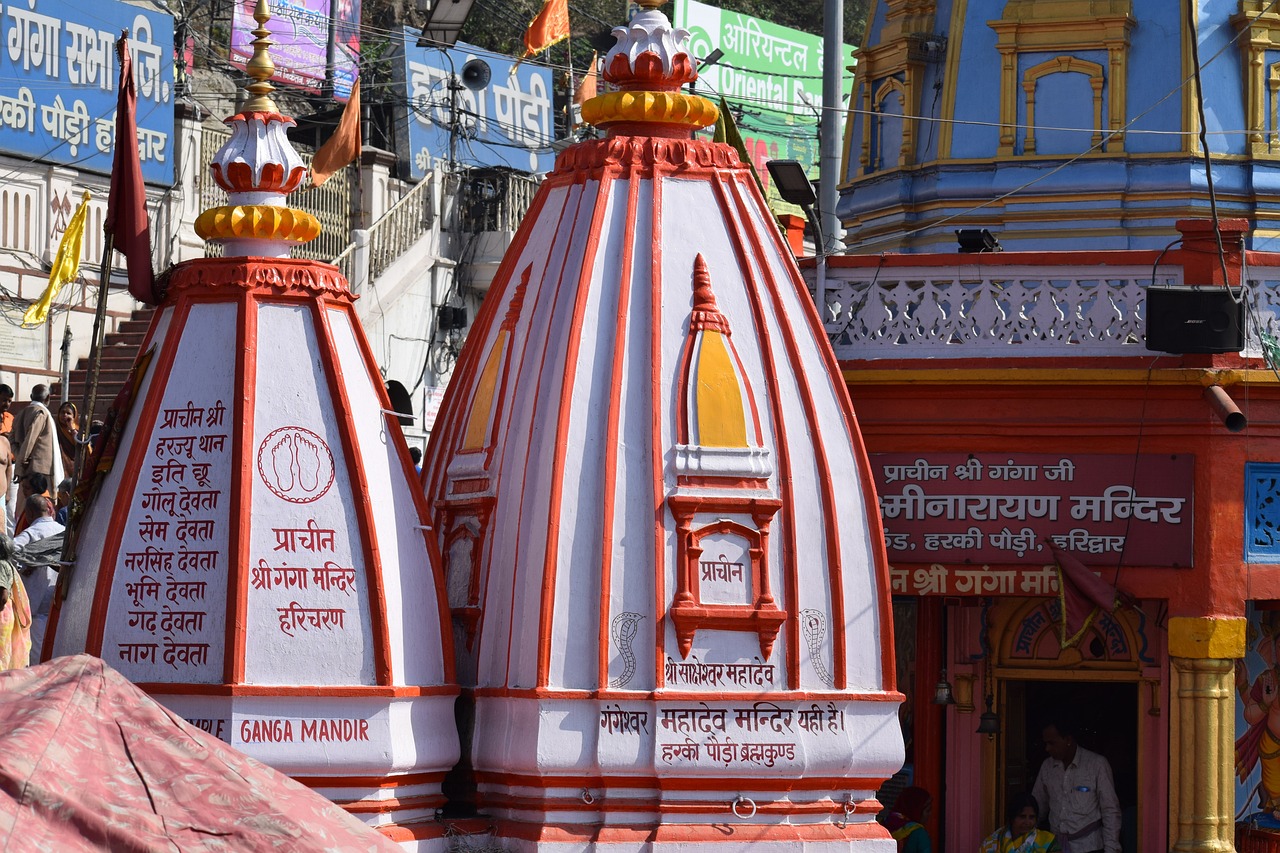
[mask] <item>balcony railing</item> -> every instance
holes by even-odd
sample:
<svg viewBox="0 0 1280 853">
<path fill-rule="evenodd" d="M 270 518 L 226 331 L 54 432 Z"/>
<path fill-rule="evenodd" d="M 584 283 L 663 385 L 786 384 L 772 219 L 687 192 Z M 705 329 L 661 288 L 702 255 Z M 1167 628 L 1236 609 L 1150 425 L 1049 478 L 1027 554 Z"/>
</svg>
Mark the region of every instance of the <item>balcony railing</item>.
<svg viewBox="0 0 1280 853">
<path fill-rule="evenodd" d="M 436 215 L 436 204 L 434 195 L 436 175 L 432 173 L 427 175 L 369 228 L 369 280 L 376 280 L 384 271 L 421 238 L 430 231 Z"/>
<path fill-rule="evenodd" d="M 464 177 L 461 217 L 462 230 L 469 233 L 496 232 L 515 232 L 531 206 L 540 184 L 540 178 L 533 176 L 501 169 L 476 169 Z"/>
<path fill-rule="evenodd" d="M 826 329 L 839 359 L 871 359 L 1142 355 L 1145 351 L 1145 290 L 1153 281 L 1153 266 L 980 265 L 969 262 L 956 266 L 869 265 L 829 268 L 824 287 L 814 286 Z M 1181 266 L 1163 266 L 1156 269 L 1154 280 L 1158 285 L 1181 284 Z M 816 276 L 809 269 L 808 280 L 815 286 Z"/>
</svg>

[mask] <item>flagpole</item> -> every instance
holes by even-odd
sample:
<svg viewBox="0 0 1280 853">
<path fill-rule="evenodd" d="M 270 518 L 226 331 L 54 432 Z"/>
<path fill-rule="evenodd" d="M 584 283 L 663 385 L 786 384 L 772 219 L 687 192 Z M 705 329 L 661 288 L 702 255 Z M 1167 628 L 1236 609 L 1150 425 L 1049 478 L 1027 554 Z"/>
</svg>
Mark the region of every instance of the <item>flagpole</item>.
<svg viewBox="0 0 1280 853">
<path fill-rule="evenodd" d="M 111 262 L 114 245 L 114 234 L 104 230 L 104 244 L 99 273 L 100 284 L 92 333 L 88 372 L 80 416 L 80 435 L 77 441 L 72 475 L 75 479 L 73 494 L 79 491 L 80 481 L 84 478 L 85 458 L 87 454 L 89 429 L 97 396 L 102 356 L 102 346 L 111 271 Z M 68 512 L 67 529 L 61 561 L 64 570 L 76 561 L 76 530 L 83 510 Z"/>
<path fill-rule="evenodd" d="M 565 40 L 567 48 L 568 86 L 567 118 L 566 125 L 566 136 L 572 136 L 575 124 L 574 117 L 575 97 L 575 79 L 572 55 L 572 39 L 570 33 Z"/>
</svg>

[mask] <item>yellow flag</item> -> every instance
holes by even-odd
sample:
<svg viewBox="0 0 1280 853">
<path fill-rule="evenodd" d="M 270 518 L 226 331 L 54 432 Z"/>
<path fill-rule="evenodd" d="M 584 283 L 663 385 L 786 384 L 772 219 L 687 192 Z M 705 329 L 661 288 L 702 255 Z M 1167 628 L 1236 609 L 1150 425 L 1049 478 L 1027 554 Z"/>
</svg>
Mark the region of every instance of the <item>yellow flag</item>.
<svg viewBox="0 0 1280 853">
<path fill-rule="evenodd" d="M 87 208 L 91 194 L 87 189 L 83 195 L 82 201 L 72 218 L 61 239 L 50 273 L 48 285 L 38 300 L 30 306 L 24 315 L 21 325 L 28 328 L 37 326 L 47 319 L 52 303 L 62 285 L 75 279 L 77 274 L 83 247 Z"/>
</svg>

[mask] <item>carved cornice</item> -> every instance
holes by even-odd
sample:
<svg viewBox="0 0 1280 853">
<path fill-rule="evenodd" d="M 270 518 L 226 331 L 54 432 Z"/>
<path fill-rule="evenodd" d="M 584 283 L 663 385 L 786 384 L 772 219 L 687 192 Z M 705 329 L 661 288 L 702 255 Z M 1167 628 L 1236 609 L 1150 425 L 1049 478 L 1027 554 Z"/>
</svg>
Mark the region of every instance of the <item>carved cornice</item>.
<svg viewBox="0 0 1280 853">
<path fill-rule="evenodd" d="M 655 169 L 666 172 L 745 169 L 735 150 L 726 144 L 697 139 L 677 139 L 637 136 L 615 136 L 604 139 L 587 141 L 568 148 L 558 157 L 553 175 L 606 168 L 625 169 Z"/>
<path fill-rule="evenodd" d="M 260 296 L 275 296 L 324 297 L 328 299 L 349 303 L 354 301 L 347 281 L 336 267 L 311 260 L 283 258 L 260 259 L 230 257 L 197 259 L 174 266 L 165 277 L 166 303 L 187 295 L 251 292 Z"/>
</svg>

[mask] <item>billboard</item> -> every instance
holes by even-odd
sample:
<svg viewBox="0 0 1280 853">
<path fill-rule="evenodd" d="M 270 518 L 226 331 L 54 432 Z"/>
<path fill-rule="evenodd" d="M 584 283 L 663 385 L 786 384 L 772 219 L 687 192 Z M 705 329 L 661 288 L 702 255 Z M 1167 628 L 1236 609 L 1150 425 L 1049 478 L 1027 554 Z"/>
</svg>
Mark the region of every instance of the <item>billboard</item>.
<svg viewBox="0 0 1280 853">
<path fill-rule="evenodd" d="M 315 94 L 322 92 L 326 82 L 330 44 L 334 46 L 334 99 L 341 101 L 348 100 L 356 74 L 360 49 L 359 24 L 360 0 L 275 0 L 271 5 L 272 18 L 266 23 L 273 43 L 270 52 L 276 70 L 271 78 L 273 82 Z M 253 15 L 255 3 L 251 0 L 235 0 L 230 50 L 232 63 L 243 70 L 253 53 L 253 30 L 258 27 Z"/>
<path fill-rule="evenodd" d="M 516 65 L 515 59 L 460 42 L 453 48 L 417 47 L 418 29 L 404 28 L 400 56 L 394 62 L 397 90 L 403 92 L 406 115 L 397 119 L 398 145 L 407 179 L 417 180 L 450 156 L 451 142 L 458 164 L 484 167 L 503 166 L 527 172 L 548 172 L 554 164 L 554 154 L 550 147 L 554 132 L 551 69 L 527 63 Z M 449 86 L 449 80 L 471 59 L 481 59 L 491 68 L 490 82 L 478 91 Z"/>
<path fill-rule="evenodd" d="M 812 178 L 817 178 L 819 157 L 818 132 L 822 104 L 822 74 L 824 51 L 821 37 L 693 0 L 676 0 L 672 23 L 691 32 L 689 50 L 695 58 L 705 57 L 717 48 L 724 52 L 719 62 L 700 69 L 696 91 L 717 101 L 721 94 L 742 114 L 738 122 L 750 159 L 757 168 L 774 210 L 787 209 L 771 186 L 765 163 L 775 158 L 800 160 Z M 846 45 L 841 67 L 845 67 L 843 92 L 851 92 L 854 47 Z"/>
<path fill-rule="evenodd" d="M 174 27 L 171 15 L 113 0 L 104 0 L 87 7 L 64 0 L 29 0 L 19 4 L 5 4 L 0 15 L 0 144 L 0 151 L 109 175 L 113 161 L 118 72 L 114 43 L 121 31 L 128 28 L 137 92 L 137 141 L 145 181 L 171 185 L 174 179 L 173 150 Z"/>
</svg>

